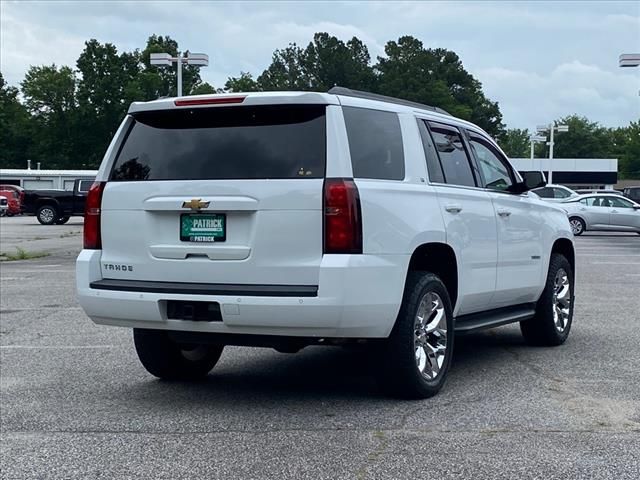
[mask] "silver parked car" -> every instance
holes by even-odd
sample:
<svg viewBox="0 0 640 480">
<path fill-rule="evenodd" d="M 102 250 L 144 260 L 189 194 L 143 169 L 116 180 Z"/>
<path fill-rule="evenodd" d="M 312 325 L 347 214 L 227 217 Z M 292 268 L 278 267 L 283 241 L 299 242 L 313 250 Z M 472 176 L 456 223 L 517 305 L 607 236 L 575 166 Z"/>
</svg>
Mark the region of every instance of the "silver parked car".
<svg viewBox="0 0 640 480">
<path fill-rule="evenodd" d="M 563 202 L 578 196 L 576 192 L 569 188 L 562 185 L 552 184 L 547 184 L 546 186 L 535 189 L 531 191 L 543 200 L 553 202 Z"/>
<path fill-rule="evenodd" d="M 567 212 L 574 235 L 580 235 L 585 231 L 609 231 L 636 232 L 640 234 L 640 204 L 620 195 L 606 194 L 585 194 L 569 200 L 560 205 Z"/>
</svg>

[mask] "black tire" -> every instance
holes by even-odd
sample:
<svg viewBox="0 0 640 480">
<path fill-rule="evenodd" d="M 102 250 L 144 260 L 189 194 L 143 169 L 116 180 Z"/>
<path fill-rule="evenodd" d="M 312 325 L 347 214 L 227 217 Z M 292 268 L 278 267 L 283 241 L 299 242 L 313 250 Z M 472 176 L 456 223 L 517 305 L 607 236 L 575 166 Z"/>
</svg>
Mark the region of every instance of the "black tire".
<svg viewBox="0 0 640 480">
<path fill-rule="evenodd" d="M 452 308 L 450 298 L 446 288 L 438 276 L 428 272 L 410 272 L 407 279 L 402 305 L 390 337 L 385 341 L 378 354 L 380 365 L 378 369 L 381 386 L 389 393 L 395 396 L 418 399 L 431 397 L 440 391 L 445 382 L 453 351 L 453 344 L 454 338 Z M 431 291 L 439 296 L 444 311 L 446 326 L 446 346 L 444 353 L 443 361 L 435 378 L 429 379 L 421 372 L 417 363 L 416 356 L 418 349 L 415 344 L 415 338 L 417 329 L 416 318 L 421 302 Z"/>
<path fill-rule="evenodd" d="M 50 204 L 39 207 L 37 211 L 36 216 L 39 222 L 43 225 L 53 225 L 59 217 L 59 215 L 55 206 Z"/>
<path fill-rule="evenodd" d="M 222 353 L 224 347 L 215 345 L 195 345 L 187 346 L 178 344 L 170 339 L 167 331 L 159 330 L 134 329 L 133 333 L 135 347 L 140 361 L 149 373 L 159 378 L 169 380 L 194 380 L 206 376 L 217 363 Z"/>
<path fill-rule="evenodd" d="M 570 217 L 569 220 L 571 227 L 574 236 L 579 236 L 583 234 L 586 230 L 586 225 L 584 221 L 580 218 L 578 217 Z"/>
<path fill-rule="evenodd" d="M 534 318 L 520 323 L 521 331 L 527 343 L 534 345 L 549 346 L 555 346 L 563 344 L 570 333 L 574 311 L 574 273 L 568 260 L 563 255 L 554 253 L 551 257 L 545 288 L 536 305 L 536 310 Z M 556 307 L 555 294 L 557 289 L 556 279 L 561 269 L 566 273 L 568 280 L 569 310 L 567 319 L 564 327 L 561 331 L 556 325 Z"/>
<path fill-rule="evenodd" d="M 69 221 L 70 217 L 71 216 L 65 216 L 58 218 L 55 222 L 55 224 L 60 225 L 66 224 Z"/>
</svg>

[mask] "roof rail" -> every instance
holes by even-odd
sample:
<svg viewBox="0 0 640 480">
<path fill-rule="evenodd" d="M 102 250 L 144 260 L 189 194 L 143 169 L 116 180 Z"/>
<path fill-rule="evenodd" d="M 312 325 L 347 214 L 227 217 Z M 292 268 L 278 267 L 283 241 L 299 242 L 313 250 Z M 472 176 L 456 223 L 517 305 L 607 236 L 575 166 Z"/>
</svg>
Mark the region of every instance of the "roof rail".
<svg viewBox="0 0 640 480">
<path fill-rule="evenodd" d="M 390 103 L 434 111 L 446 115 L 453 116 L 446 111 L 438 107 L 435 107 L 411 101 L 388 96 L 362 91 L 346 88 L 347 87 L 333 86 L 327 93 L 332 94 L 353 97 L 374 100 Z"/>
</svg>

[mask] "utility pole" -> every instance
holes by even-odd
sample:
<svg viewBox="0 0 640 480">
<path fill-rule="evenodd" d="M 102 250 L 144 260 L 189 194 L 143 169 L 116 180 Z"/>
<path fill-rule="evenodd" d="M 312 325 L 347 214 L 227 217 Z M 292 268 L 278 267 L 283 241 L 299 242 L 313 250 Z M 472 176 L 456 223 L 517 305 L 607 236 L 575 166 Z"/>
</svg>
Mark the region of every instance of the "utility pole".
<svg viewBox="0 0 640 480">
<path fill-rule="evenodd" d="M 550 132 L 550 140 L 546 143 L 549 147 L 549 158 L 548 173 L 547 183 L 552 184 L 553 182 L 553 172 L 554 138 L 554 132 L 568 132 L 569 130 L 568 125 L 560 125 L 554 126 L 554 123 L 550 123 L 549 125 L 545 125 L 537 126 L 537 133 L 543 133 Z M 546 139 L 546 135 L 544 138 Z"/>
</svg>

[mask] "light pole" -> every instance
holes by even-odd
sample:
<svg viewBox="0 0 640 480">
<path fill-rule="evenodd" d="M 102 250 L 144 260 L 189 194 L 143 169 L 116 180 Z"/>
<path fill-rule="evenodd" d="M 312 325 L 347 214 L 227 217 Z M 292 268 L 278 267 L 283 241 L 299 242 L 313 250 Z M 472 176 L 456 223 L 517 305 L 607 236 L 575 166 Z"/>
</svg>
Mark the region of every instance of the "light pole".
<svg viewBox="0 0 640 480">
<path fill-rule="evenodd" d="M 530 154 L 531 164 L 533 168 L 534 162 L 534 151 L 535 143 L 542 142 L 546 140 L 546 137 L 538 135 L 531 135 L 529 136 L 531 151 L 530 149 Z"/>
<path fill-rule="evenodd" d="M 636 67 L 640 66 L 640 52 L 635 54 L 621 54 L 619 57 L 619 67 Z"/>
<path fill-rule="evenodd" d="M 547 141 L 547 145 L 549 145 L 549 164 L 548 169 L 549 173 L 547 181 L 550 185 L 553 180 L 553 163 L 554 141 L 554 132 L 568 132 L 569 130 L 568 125 L 555 125 L 552 123 L 548 125 L 537 126 L 537 132 L 540 133 L 550 132 L 550 138 L 548 143 Z"/>
<path fill-rule="evenodd" d="M 177 52 L 177 56 L 173 57 L 168 53 L 150 53 L 150 64 L 155 65 L 170 66 L 174 63 L 177 63 L 177 95 L 178 97 L 182 96 L 182 63 L 186 64 L 204 66 L 208 66 L 209 60 L 208 55 L 203 53 L 193 53 L 185 52 L 184 56 L 179 52 Z"/>
</svg>

